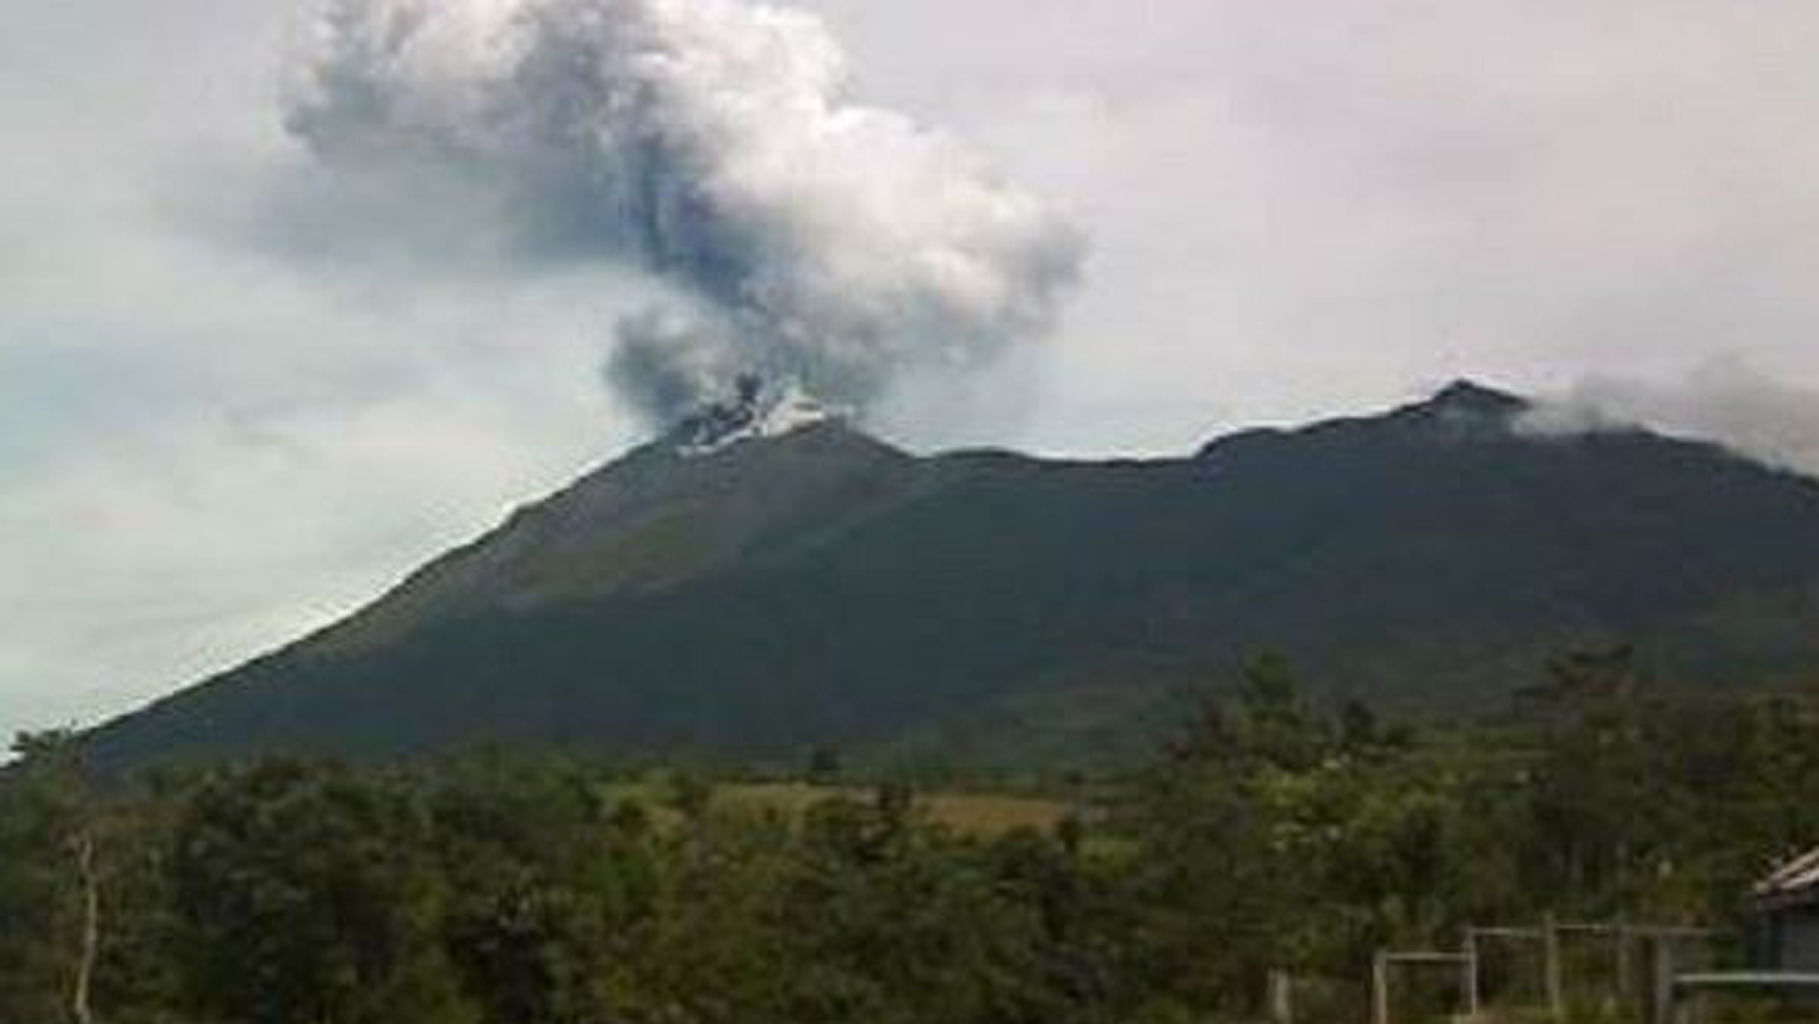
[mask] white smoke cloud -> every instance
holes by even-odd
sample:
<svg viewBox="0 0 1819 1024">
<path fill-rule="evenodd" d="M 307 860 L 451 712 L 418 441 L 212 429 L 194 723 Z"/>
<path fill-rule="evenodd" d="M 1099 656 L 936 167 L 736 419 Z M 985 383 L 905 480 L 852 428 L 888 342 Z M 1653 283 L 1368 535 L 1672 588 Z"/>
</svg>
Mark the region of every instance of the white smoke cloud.
<svg viewBox="0 0 1819 1024">
<path fill-rule="evenodd" d="M 329 0 L 318 12 L 288 103 L 286 126 L 329 167 L 356 175 L 452 174 L 504 198 L 495 206 L 521 241 L 561 258 L 625 261 L 650 271 L 677 298 L 621 321 L 608 376 L 641 413 L 662 421 L 715 394 L 738 372 L 793 379 L 823 400 L 863 410 L 907 370 L 972 367 L 1050 327 L 1059 301 L 1080 275 L 1085 249 L 1079 234 L 1029 193 L 997 178 L 955 140 L 896 113 L 851 102 L 842 50 L 817 18 L 797 11 L 733 0 Z"/>
<path fill-rule="evenodd" d="M 1819 393 L 1787 385 L 1736 358 L 1704 362 L 1681 380 L 1664 383 L 1601 375 L 1587 376 L 1564 395 L 1539 402 L 1521 425 L 1538 436 L 1562 436 L 1643 427 L 1675 435 L 1713 441 L 1766 465 L 1819 477 Z"/>
</svg>

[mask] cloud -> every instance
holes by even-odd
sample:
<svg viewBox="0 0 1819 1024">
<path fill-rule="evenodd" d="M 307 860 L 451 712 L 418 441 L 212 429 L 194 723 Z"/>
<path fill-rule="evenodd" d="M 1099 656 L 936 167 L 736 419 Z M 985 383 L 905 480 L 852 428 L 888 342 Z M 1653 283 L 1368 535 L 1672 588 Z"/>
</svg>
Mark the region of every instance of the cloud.
<svg viewBox="0 0 1819 1024">
<path fill-rule="evenodd" d="M 610 378 L 649 417 L 669 420 L 722 390 L 741 372 L 792 379 L 826 400 L 863 410 L 910 367 L 971 368 L 1051 327 L 1059 299 L 1079 277 L 1083 248 L 1079 235 L 1028 192 L 997 178 L 957 141 L 901 115 L 849 99 L 844 54 L 819 20 L 806 12 L 729 0 L 463 0 L 331 0 L 318 15 L 315 41 L 289 105 L 287 125 L 329 169 L 415 189 L 425 174 L 453 176 L 495 199 L 489 208 L 524 246 L 556 259 L 628 261 L 651 272 L 685 301 L 623 318 Z"/>
<path fill-rule="evenodd" d="M 1029 422 L 976 421 L 974 437 L 1068 453 L 1188 449 L 1217 429 L 1386 405 L 1459 376 L 1484 377 L 1537 393 L 1562 391 L 1587 372 L 1668 380 L 1721 353 L 1738 353 L 1772 378 L 1819 386 L 1819 172 L 1819 68 L 1797 56 L 1819 42 L 1819 8 L 1793 0 L 1737 7 L 1692 0 L 1621 0 L 1589 6 L 1552 0 L 1408 1 L 1273 4 L 1062 2 L 927 0 L 914 6 L 831 0 L 822 5 L 852 49 L 864 91 L 985 142 L 992 159 L 1069 211 L 1094 240 L 1092 278 L 1043 364 Z"/>
<path fill-rule="evenodd" d="M 1664 383 L 1607 376 L 1589 376 L 1565 394 L 1542 402 L 1528 420 L 1527 426 L 1541 435 L 1576 434 L 1640 425 L 1670 434 L 1714 441 L 1759 462 L 1819 478 L 1819 392 L 1781 383 L 1734 357 L 1709 361 L 1678 381 Z"/>
<path fill-rule="evenodd" d="M 874 410 L 874 425 L 911 446 L 988 442 L 1077 455 L 1187 452 L 1220 428 L 1379 408 L 1458 376 L 1480 376 L 1534 394 L 1567 394 L 1585 377 L 1647 383 L 1674 407 L 1625 413 L 1742 435 L 1678 394 L 1692 370 L 1727 352 L 1775 391 L 1819 390 L 1819 62 L 1819 7 L 1806 0 L 1719 4 L 1704 0 L 1392 0 L 1250 3 L 1193 0 L 804 0 L 850 53 L 850 94 L 966 139 L 967 162 L 999 169 L 1092 240 L 1091 271 L 1051 338 L 953 372 L 916 366 Z M 279 50 L 292 0 L 61 0 L 0 5 L 0 440 L 0 730 L 105 715 L 283 641 L 366 598 L 401 571 L 632 442 L 640 428 L 597 385 L 607 324 L 645 308 L 653 283 L 595 271 L 585 202 L 514 220 L 515 179 L 468 156 L 420 167 L 323 173 L 280 121 Z M 1797 433 L 1761 446 L 1799 463 Z M 159 74 L 121 77 L 152 57 Z M 695 301 L 672 283 L 664 301 Z"/>
</svg>

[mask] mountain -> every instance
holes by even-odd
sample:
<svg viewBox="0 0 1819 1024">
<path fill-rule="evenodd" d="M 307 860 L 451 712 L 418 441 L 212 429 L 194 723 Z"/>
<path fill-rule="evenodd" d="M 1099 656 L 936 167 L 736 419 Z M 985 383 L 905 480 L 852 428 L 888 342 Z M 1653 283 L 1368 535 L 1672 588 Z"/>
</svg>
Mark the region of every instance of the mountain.
<svg viewBox="0 0 1819 1024">
<path fill-rule="evenodd" d="M 1320 691 L 1406 710 L 1465 710 L 1533 680 L 1547 656 L 1589 641 L 1633 640 L 1667 677 L 1729 685 L 1763 683 L 1819 664 L 1819 482 L 1762 467 L 1715 447 L 1631 429 L 1548 437 L 1526 429 L 1524 399 L 1464 382 L 1387 414 L 1225 436 L 1189 458 L 1102 462 L 1052 461 L 991 450 L 913 457 L 793 398 L 759 413 L 748 395 L 520 510 L 489 534 L 430 563 L 367 608 L 324 631 L 100 728 L 89 737 L 96 757 L 109 765 L 280 748 L 391 756 L 484 739 L 624 753 L 688 748 L 746 757 L 790 757 L 811 744 L 916 746 L 937 737 L 979 747 L 1050 740 L 1079 748 L 1106 739 L 1180 688 L 1228 679 L 1246 657 L 1263 649 L 1287 654 Z"/>
</svg>

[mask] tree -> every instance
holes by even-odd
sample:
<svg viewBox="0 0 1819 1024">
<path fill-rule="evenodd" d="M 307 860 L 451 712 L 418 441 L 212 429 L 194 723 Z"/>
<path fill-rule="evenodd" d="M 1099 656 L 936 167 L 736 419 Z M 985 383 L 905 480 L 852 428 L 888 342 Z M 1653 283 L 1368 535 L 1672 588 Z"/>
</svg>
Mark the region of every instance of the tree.
<svg viewBox="0 0 1819 1024">
<path fill-rule="evenodd" d="M 841 757 L 837 748 L 819 744 L 810 753 L 807 771 L 808 780 L 815 785 L 829 785 L 838 780 L 842 769 Z"/>
<path fill-rule="evenodd" d="M 383 778 L 362 777 L 340 767 L 274 759 L 210 779 L 195 793 L 177 830 L 172 870 L 188 997 L 197 1010 L 222 1018 L 269 1024 L 458 1024 L 473 1017 L 472 1008 L 459 996 L 439 938 L 446 894 L 428 851 L 428 816 L 408 791 Z"/>
<path fill-rule="evenodd" d="M 430 802 L 436 857 L 448 882 L 444 934 L 453 964 L 485 1020 L 498 1023 L 582 1024 L 607 1018 L 609 972 L 620 966 L 629 934 L 652 913 L 656 889 L 644 842 L 646 826 L 639 811 L 611 811 L 595 784 L 567 765 L 495 763 L 435 784 Z"/>
<path fill-rule="evenodd" d="M 15 1001 L 46 1015 L 52 1005 L 76 1024 L 92 1022 L 94 981 L 102 940 L 100 833 L 104 823 L 101 803 L 89 781 L 80 746 L 71 732 L 58 730 L 18 735 L 12 747 L 17 763 L 7 770 L 0 813 L 6 827 L 0 835 L 0 862 L 9 865 L 0 879 L 0 920 L 20 923 L 0 939 L 0 1003 Z"/>
</svg>

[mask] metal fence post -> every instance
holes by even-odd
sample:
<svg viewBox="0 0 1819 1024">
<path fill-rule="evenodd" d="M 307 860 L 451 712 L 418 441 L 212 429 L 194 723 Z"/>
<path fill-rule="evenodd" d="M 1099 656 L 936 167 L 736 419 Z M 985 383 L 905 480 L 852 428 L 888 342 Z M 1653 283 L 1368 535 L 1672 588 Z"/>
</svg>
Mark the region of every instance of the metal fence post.
<svg viewBox="0 0 1819 1024">
<path fill-rule="evenodd" d="M 1544 920 L 1543 929 L 1546 984 L 1550 1013 L 1556 1021 L 1564 1020 L 1565 1014 L 1565 1004 L 1559 932 L 1556 920 L 1550 913 Z"/>
<path fill-rule="evenodd" d="M 1628 1003 L 1634 990 L 1634 970 L 1632 945 L 1633 941 L 1632 931 L 1627 920 L 1620 920 L 1615 927 L 1617 986 L 1619 1002 Z"/>
<path fill-rule="evenodd" d="M 1389 992 L 1389 965 L 1387 953 L 1380 950 L 1375 957 L 1373 967 L 1373 1024 L 1389 1024 L 1390 1011 Z"/>
<path fill-rule="evenodd" d="M 1268 1000 L 1271 1024 L 1293 1024 L 1293 985 L 1292 976 L 1289 972 L 1281 970 L 1270 970 L 1268 978 Z"/>
<path fill-rule="evenodd" d="M 1476 932 L 1469 928 L 1465 931 L 1464 944 L 1464 959 L 1462 967 L 1462 980 L 1467 1014 L 1475 1019 L 1481 1013 L 1481 1001 L 1478 942 Z"/>
<path fill-rule="evenodd" d="M 1673 1024 L 1675 995 L 1674 986 L 1675 965 L 1672 941 L 1662 936 L 1655 936 L 1650 943 L 1652 986 L 1651 1024 Z"/>
</svg>

